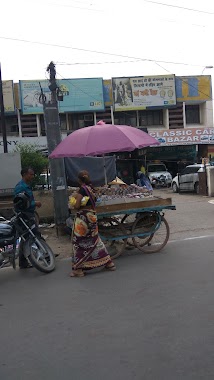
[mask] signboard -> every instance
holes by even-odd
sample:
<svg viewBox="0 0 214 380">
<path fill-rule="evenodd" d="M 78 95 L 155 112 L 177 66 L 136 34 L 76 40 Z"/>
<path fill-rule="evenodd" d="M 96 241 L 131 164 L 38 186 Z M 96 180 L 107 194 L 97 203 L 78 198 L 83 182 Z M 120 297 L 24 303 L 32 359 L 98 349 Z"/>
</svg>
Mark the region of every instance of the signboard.
<svg viewBox="0 0 214 380">
<path fill-rule="evenodd" d="M 20 96 L 19 87 L 19 83 L 14 83 L 14 97 L 15 105 L 17 109 L 21 109 Z"/>
<path fill-rule="evenodd" d="M 111 80 L 103 80 L 103 86 L 104 102 L 106 107 L 111 107 L 113 103 L 112 86 Z"/>
<path fill-rule="evenodd" d="M 155 147 L 145 148 L 146 159 L 149 160 L 157 160 L 157 156 L 159 160 L 174 160 L 178 161 L 183 159 L 185 157 L 186 160 L 195 160 L 197 153 L 196 149 L 196 145 L 185 145 L 179 146 L 173 145 L 175 146 L 161 146 Z"/>
<path fill-rule="evenodd" d="M 47 149 L 47 138 L 46 136 L 34 137 L 21 137 L 11 136 L 7 136 L 7 142 L 8 152 L 14 152 L 14 151 L 17 147 L 20 144 L 24 144 L 35 145 L 38 149 L 39 150 L 43 150 Z M 0 138 L 0 153 L 4 153 L 3 143 L 3 139 L 1 136 Z M 63 139 L 68 136 L 67 135 L 66 133 L 62 134 L 62 139 Z"/>
<path fill-rule="evenodd" d="M 189 128 L 169 130 L 165 130 L 155 131 L 149 132 L 149 135 L 157 139 L 161 145 L 177 145 L 200 144 L 214 144 L 214 128 L 205 128 L 201 127 L 203 128 Z"/>
<path fill-rule="evenodd" d="M 13 81 L 11 80 L 7 80 L 9 81 L 2 81 L 3 96 L 4 104 L 4 108 L 6 113 L 16 112 L 15 111 L 14 97 L 13 88 Z"/>
<path fill-rule="evenodd" d="M 165 76 L 147 76 L 141 77 L 119 78 L 112 78 L 112 87 L 113 91 L 114 107 L 115 111 L 136 110 L 140 110 L 145 109 L 149 107 L 156 107 L 171 106 L 176 104 L 175 83 L 175 75 L 167 75 Z"/>
<path fill-rule="evenodd" d="M 95 111 L 104 111 L 103 86 L 102 78 L 90 78 L 88 79 L 68 79 L 56 80 L 63 95 L 63 101 L 59 103 L 59 113 L 70 112 Z M 51 98 L 51 94 L 49 88 L 49 82 L 46 80 L 39 80 L 35 81 L 20 81 L 21 107 L 23 114 L 39 114 L 43 113 L 43 107 L 41 101 L 40 92 L 41 94 L 39 83 L 40 81 L 47 103 Z"/>
<path fill-rule="evenodd" d="M 211 76 L 207 76 L 203 75 L 204 76 L 194 76 L 176 77 L 176 91 L 177 101 L 180 102 L 184 102 L 189 101 L 193 102 L 213 100 L 212 99 L 211 80 Z"/>
</svg>

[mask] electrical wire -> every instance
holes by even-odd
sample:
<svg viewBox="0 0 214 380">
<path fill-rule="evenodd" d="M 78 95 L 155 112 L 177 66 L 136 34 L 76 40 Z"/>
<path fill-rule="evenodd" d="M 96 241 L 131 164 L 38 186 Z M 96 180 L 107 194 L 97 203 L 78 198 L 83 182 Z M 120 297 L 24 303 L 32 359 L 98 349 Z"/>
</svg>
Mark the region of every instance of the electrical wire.
<svg viewBox="0 0 214 380">
<path fill-rule="evenodd" d="M 114 61 L 96 62 L 80 62 L 68 63 L 62 62 L 64 63 L 56 62 L 57 65 L 64 66 L 83 65 L 96 65 L 109 64 L 128 63 L 136 63 L 146 61 L 148 59 L 137 59 L 137 58 L 134 60 Z M 170 64 L 181 65 L 197 67 L 199 67 L 203 68 L 204 66 L 205 65 L 200 65 L 177 62 L 170 62 L 162 61 L 148 60 L 155 63 L 157 62 L 161 62 Z"/>
<path fill-rule="evenodd" d="M 154 59 L 137 57 L 130 56 L 112 53 L 104 52 L 100 51 L 74 47 L 56 44 L 52 44 L 43 42 L 35 41 L 23 39 L 14 38 L 2 36 L 0 36 L 0 39 L 21 42 L 25 43 L 36 44 L 45 46 L 49 46 L 62 48 L 76 50 L 85 52 L 89 52 L 99 54 L 113 56 L 124 58 L 132 59 L 141 61 L 152 62 L 157 62 L 171 64 L 177 65 L 192 66 L 204 67 L 207 65 L 196 65 L 188 63 L 182 62 L 166 61 Z"/>
<path fill-rule="evenodd" d="M 53 6 L 64 7 L 77 9 L 86 10 L 97 12 L 104 12 L 104 11 L 100 9 L 96 9 L 91 6 L 93 6 L 92 2 L 83 2 L 75 1 L 75 3 L 78 3 L 80 5 L 82 4 L 82 6 L 79 6 L 69 4 L 57 3 L 53 3 L 48 1 L 42 4 L 48 6 Z M 26 0 L 28 3 L 29 5 L 29 0 Z M 88 8 L 89 6 L 91 8 Z M 75 0 L 71 0 L 73 1 Z M 86 7 L 87 5 L 88 7 Z"/>
<path fill-rule="evenodd" d="M 137 59 L 133 60 L 115 61 L 97 62 L 80 62 L 68 63 L 62 62 L 64 63 L 56 62 L 54 62 L 58 65 L 65 66 L 82 65 L 96 65 L 109 64 L 126 63 L 141 62 L 141 60 Z"/>
<path fill-rule="evenodd" d="M 71 5 L 61 4 L 53 3 L 47 2 L 49 3 L 45 3 L 48 5 L 53 6 L 63 7 L 77 9 L 85 10 L 95 12 L 99 12 L 103 13 L 105 11 L 98 9 L 92 8 L 80 7 Z"/>
<path fill-rule="evenodd" d="M 214 12 L 205 11 L 192 8 L 183 7 L 181 6 L 175 5 L 164 3 L 159 2 L 151 0 L 143 0 L 143 1 L 148 3 L 157 4 L 163 6 L 175 8 L 181 9 L 189 11 L 201 13 L 205 14 L 214 15 Z"/>
</svg>

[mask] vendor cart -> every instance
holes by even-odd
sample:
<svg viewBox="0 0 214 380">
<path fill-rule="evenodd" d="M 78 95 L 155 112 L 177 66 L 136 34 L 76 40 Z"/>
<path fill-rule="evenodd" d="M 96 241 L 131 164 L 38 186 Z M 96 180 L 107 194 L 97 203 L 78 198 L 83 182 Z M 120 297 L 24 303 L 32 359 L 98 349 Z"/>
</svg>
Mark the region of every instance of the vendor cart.
<svg viewBox="0 0 214 380">
<path fill-rule="evenodd" d="M 145 253 L 153 253 L 158 252 L 165 247 L 168 241 L 170 232 L 169 226 L 164 216 L 164 210 L 175 210 L 176 208 L 172 203 L 171 198 L 163 199 L 164 198 L 151 197 L 153 198 L 139 200 L 135 201 L 131 200 L 118 204 L 101 205 L 96 207 L 98 222 L 99 233 L 101 238 L 107 247 L 108 251 L 112 258 L 117 258 L 124 252 L 125 248 L 131 249 L 136 247 L 141 251 Z"/>
</svg>

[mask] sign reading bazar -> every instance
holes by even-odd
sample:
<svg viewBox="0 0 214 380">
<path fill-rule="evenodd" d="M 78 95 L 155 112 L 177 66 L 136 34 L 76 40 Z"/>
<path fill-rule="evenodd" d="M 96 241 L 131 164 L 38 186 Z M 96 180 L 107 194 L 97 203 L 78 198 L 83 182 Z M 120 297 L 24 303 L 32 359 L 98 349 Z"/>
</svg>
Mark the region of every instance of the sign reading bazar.
<svg viewBox="0 0 214 380">
<path fill-rule="evenodd" d="M 205 128 L 201 127 L 203 128 L 188 128 L 182 129 L 166 130 L 162 130 L 149 132 L 149 135 L 157 139 L 158 141 L 162 146 L 167 145 L 177 145 L 200 144 L 214 144 L 214 128 Z"/>
<path fill-rule="evenodd" d="M 175 75 L 167 75 L 163 76 L 150 76 L 122 78 L 112 78 L 112 84 L 114 105 L 115 111 L 134 110 L 140 110 L 152 107 L 172 106 L 176 104 L 175 79 Z"/>
</svg>

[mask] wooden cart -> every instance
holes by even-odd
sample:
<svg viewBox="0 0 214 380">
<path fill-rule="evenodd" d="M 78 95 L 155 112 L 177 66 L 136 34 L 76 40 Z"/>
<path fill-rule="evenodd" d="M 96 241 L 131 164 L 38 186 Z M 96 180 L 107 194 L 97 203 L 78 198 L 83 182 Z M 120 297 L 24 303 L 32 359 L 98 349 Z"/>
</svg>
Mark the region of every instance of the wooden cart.
<svg viewBox="0 0 214 380">
<path fill-rule="evenodd" d="M 153 197 L 149 199 L 145 199 L 135 202 L 116 204 L 112 204 L 101 206 L 97 206 L 96 211 L 97 211 L 98 221 L 99 233 L 107 248 L 112 258 L 117 258 L 124 252 L 125 248 L 136 248 L 145 253 L 152 253 L 159 252 L 168 242 L 170 231 L 169 226 L 164 216 L 164 210 L 175 210 L 176 208 L 172 203 L 171 197 L 166 199 Z"/>
</svg>

